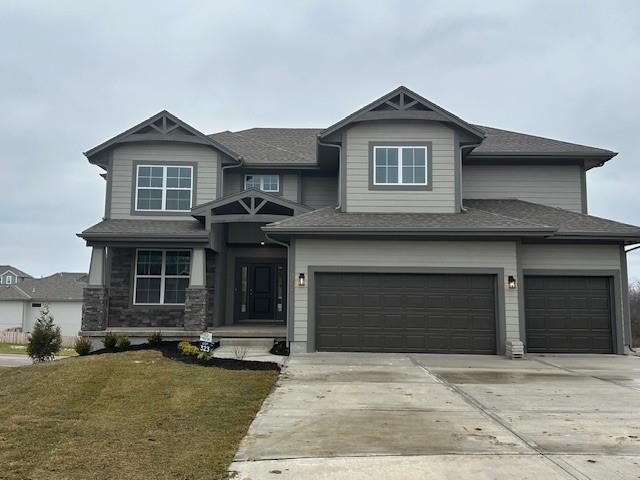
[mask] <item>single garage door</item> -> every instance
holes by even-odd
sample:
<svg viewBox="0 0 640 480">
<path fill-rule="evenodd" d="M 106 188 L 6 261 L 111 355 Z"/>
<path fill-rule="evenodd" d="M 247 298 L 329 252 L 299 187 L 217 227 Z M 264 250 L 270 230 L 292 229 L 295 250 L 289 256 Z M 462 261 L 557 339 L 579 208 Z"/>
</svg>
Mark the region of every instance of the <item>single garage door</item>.
<svg viewBox="0 0 640 480">
<path fill-rule="evenodd" d="M 612 353 L 611 288 L 609 277 L 556 276 L 525 276 L 525 306 L 527 350 L 533 353 Z"/>
<path fill-rule="evenodd" d="M 461 353 L 496 354 L 496 323 L 495 277 L 491 275 L 340 273 L 316 273 L 316 348 L 321 351 L 413 352 L 428 353 Z"/>
</svg>

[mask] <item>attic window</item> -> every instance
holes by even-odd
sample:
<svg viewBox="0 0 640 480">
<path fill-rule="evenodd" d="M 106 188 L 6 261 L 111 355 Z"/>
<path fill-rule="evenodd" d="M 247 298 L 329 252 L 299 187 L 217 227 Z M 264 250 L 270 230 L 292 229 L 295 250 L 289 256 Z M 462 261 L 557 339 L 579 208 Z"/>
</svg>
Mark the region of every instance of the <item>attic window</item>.
<svg viewBox="0 0 640 480">
<path fill-rule="evenodd" d="M 374 156 L 374 185 L 407 185 L 424 186 L 428 185 L 427 164 L 428 153 L 427 146 L 374 146 L 373 152 Z"/>
</svg>

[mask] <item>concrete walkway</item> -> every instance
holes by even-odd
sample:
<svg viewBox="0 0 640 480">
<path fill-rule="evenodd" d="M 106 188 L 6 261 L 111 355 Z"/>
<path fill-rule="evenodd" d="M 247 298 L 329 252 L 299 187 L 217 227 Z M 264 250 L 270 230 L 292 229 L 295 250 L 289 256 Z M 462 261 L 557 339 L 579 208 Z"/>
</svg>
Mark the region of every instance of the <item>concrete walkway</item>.
<svg viewBox="0 0 640 480">
<path fill-rule="evenodd" d="M 489 356 L 373 354 L 317 354 L 292 356 L 277 385 L 253 423 L 230 468 L 237 480 L 276 479 L 440 479 L 444 478 L 503 479 L 640 479 L 640 358 L 615 356 L 557 356 L 531 357 L 521 361 Z"/>
<path fill-rule="evenodd" d="M 27 365 L 31 365 L 32 363 L 31 359 L 28 356 L 19 354 L 0 354 L 0 367 L 15 367 Z"/>
</svg>

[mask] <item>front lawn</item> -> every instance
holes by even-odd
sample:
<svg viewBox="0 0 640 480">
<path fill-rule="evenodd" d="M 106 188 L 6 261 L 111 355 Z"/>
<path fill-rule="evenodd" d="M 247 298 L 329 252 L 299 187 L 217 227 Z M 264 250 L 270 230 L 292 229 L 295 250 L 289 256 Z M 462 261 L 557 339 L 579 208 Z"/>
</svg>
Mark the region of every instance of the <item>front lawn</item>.
<svg viewBox="0 0 640 480">
<path fill-rule="evenodd" d="M 241 440 L 277 377 L 277 371 L 235 371 L 187 364 L 166 358 L 156 351 L 149 350 L 71 358 L 38 365 L 0 370 L 0 479 L 82 480 L 99 479 L 223 479 Z"/>
<path fill-rule="evenodd" d="M 27 349 L 27 345 L 20 345 L 5 343 L 0 343 L 0 354 L 22 354 L 26 355 Z M 59 351 L 58 356 L 74 356 L 77 354 L 73 348 L 61 348 L 60 353 Z"/>
</svg>

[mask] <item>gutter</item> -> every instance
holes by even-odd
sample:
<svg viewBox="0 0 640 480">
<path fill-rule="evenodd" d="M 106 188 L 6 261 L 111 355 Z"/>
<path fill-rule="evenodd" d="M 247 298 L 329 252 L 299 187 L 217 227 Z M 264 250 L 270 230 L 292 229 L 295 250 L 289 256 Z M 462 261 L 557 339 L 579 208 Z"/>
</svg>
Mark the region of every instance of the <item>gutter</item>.
<svg viewBox="0 0 640 480">
<path fill-rule="evenodd" d="M 268 233 L 265 233 L 265 237 L 269 242 L 285 247 L 287 251 L 287 261 L 286 290 L 287 324 L 287 347 L 293 339 L 289 339 L 289 334 L 292 323 L 291 314 L 291 284 L 292 262 L 290 256 L 290 245 L 270 237 Z"/>
<path fill-rule="evenodd" d="M 243 157 L 238 157 L 238 163 L 233 165 L 222 166 L 221 170 L 220 187 L 220 192 L 216 193 L 218 198 L 222 198 L 223 197 L 224 187 L 224 178 L 225 178 L 224 174 L 226 169 L 237 168 L 241 167 L 244 165 L 244 161 Z M 243 184 L 244 186 L 244 181 Z"/>
<path fill-rule="evenodd" d="M 341 210 L 342 206 L 341 204 L 342 194 L 342 190 L 344 187 L 341 180 L 342 178 L 341 166 L 342 160 L 342 146 L 337 144 L 324 143 L 320 140 L 320 136 L 318 134 L 318 145 L 321 146 L 336 148 L 338 149 L 339 156 L 338 171 L 338 200 L 336 210 Z"/>
</svg>

